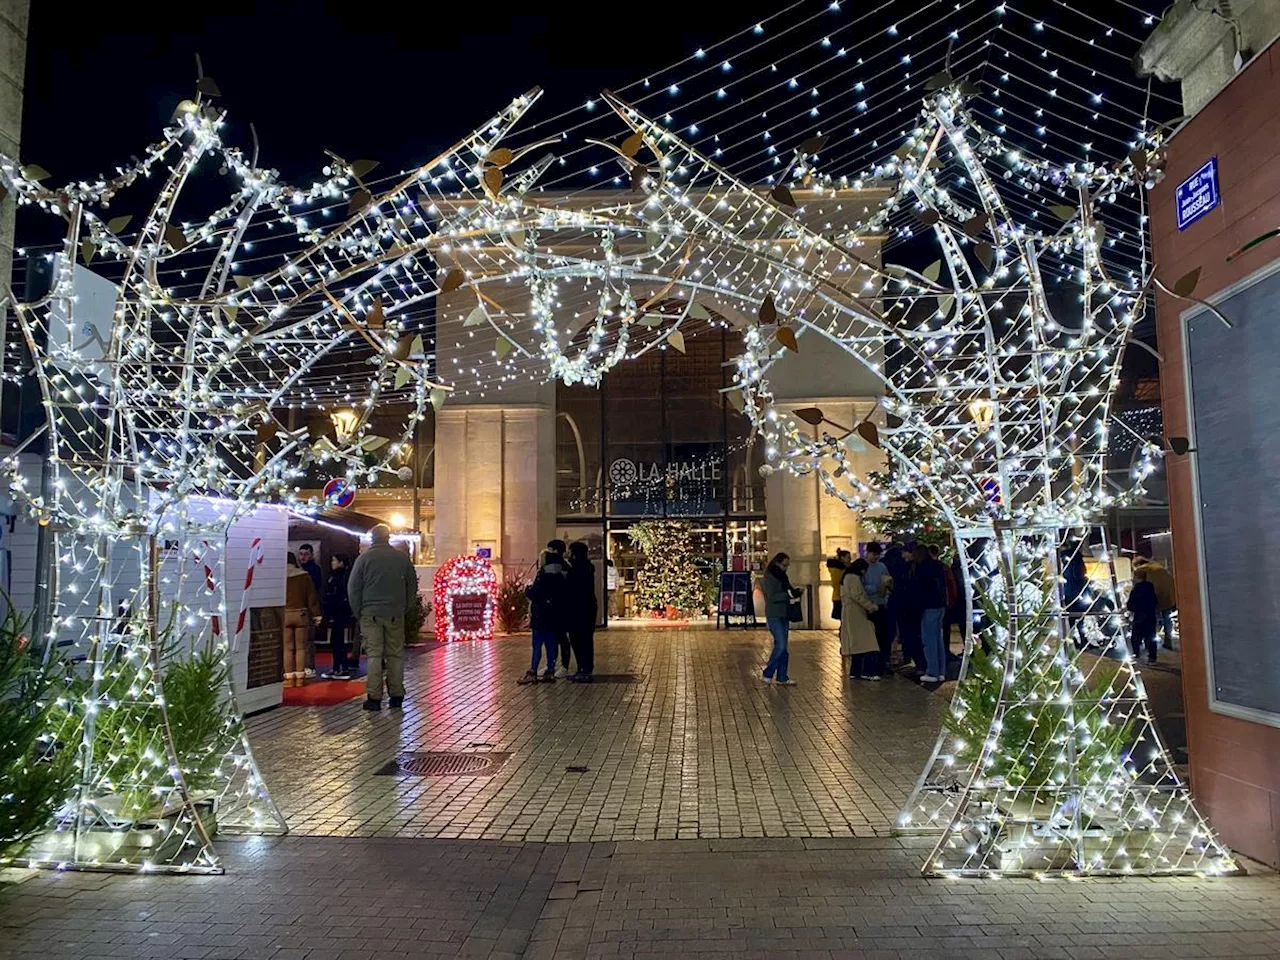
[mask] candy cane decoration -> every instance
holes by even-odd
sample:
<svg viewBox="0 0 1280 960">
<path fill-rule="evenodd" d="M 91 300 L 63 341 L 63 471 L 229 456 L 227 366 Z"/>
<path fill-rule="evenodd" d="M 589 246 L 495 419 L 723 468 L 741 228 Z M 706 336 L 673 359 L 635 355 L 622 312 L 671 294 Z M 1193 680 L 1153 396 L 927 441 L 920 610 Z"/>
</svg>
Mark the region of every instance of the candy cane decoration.
<svg viewBox="0 0 1280 960">
<path fill-rule="evenodd" d="M 249 550 L 249 558 L 239 612 L 233 637 L 233 642 L 237 640 L 244 628 L 248 616 L 250 592 L 254 577 L 255 568 L 264 562 L 264 552 L 261 537 L 254 537 Z"/>
<path fill-rule="evenodd" d="M 192 550 L 193 559 L 202 564 L 205 575 L 205 586 L 210 595 L 216 596 L 217 586 L 214 571 L 209 565 L 208 556 L 214 549 L 208 540 L 203 540 L 203 551 Z M 221 634 L 220 618 L 216 612 L 211 617 L 212 637 L 215 642 L 220 638 Z"/>
</svg>

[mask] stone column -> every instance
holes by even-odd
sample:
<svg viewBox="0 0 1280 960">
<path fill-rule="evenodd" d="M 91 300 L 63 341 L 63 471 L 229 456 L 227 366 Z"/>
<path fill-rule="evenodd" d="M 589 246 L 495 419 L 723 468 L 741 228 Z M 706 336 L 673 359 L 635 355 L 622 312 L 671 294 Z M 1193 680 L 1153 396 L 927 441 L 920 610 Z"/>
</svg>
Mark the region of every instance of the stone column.
<svg viewBox="0 0 1280 960">
<path fill-rule="evenodd" d="M 0 0 L 0 151 L 11 157 L 20 158 L 20 146 L 28 21 L 28 0 Z M 8 196 L 0 207 L 0 262 L 8 272 L 13 248 L 15 200 Z"/>
<path fill-rule="evenodd" d="M 830 617 L 833 595 L 824 562 L 839 545 L 855 551 L 857 542 L 870 538 L 862 532 L 858 514 L 837 498 L 826 493 L 816 476 L 795 477 L 784 470 L 771 474 L 766 483 L 766 514 L 770 555 L 783 550 L 791 556 L 790 578 L 795 586 L 814 585 L 815 625 L 829 629 L 839 625 Z M 799 352 L 777 362 L 770 370 L 769 380 L 779 412 L 791 412 L 804 407 L 819 407 L 831 421 L 851 428 L 872 410 L 883 390 L 879 377 L 832 341 L 811 332 L 801 339 Z M 885 469 L 885 455 L 872 447 L 854 455 L 852 468 L 864 477 L 867 471 Z"/>
</svg>

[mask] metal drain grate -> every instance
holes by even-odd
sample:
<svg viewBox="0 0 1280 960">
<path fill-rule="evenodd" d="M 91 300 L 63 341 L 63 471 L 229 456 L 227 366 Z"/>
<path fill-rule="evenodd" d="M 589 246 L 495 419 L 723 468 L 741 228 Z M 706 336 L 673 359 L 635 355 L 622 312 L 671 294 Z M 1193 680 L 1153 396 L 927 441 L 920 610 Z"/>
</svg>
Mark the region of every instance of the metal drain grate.
<svg viewBox="0 0 1280 960">
<path fill-rule="evenodd" d="M 443 751 L 428 751 L 405 754 L 381 767 L 375 775 L 402 775 L 424 777 L 451 777 L 455 776 L 482 777 L 494 776 L 510 758 L 510 753 L 489 752 L 483 753 L 467 753 Z"/>
<path fill-rule="evenodd" d="M 642 675 L 631 673 L 617 673 L 615 674 L 593 674 L 592 682 L 599 683 L 632 684 L 640 683 L 643 679 Z"/>
</svg>

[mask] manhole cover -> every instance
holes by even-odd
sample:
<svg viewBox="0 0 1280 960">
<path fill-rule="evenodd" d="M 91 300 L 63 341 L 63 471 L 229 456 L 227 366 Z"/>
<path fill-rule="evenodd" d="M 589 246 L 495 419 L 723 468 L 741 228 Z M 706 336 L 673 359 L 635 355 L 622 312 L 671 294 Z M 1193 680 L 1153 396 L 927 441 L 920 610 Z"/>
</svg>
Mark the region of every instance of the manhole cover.
<svg viewBox="0 0 1280 960">
<path fill-rule="evenodd" d="M 493 752 L 479 753 L 469 753 L 437 751 L 406 753 L 377 770 L 376 775 L 403 775 L 425 777 L 446 777 L 453 776 L 486 777 L 494 775 L 509 760 L 510 754 Z"/>
<path fill-rule="evenodd" d="M 593 674 L 592 681 L 598 683 L 635 684 L 641 682 L 643 678 L 641 675 L 632 673 L 618 673 L 616 674 Z"/>
</svg>

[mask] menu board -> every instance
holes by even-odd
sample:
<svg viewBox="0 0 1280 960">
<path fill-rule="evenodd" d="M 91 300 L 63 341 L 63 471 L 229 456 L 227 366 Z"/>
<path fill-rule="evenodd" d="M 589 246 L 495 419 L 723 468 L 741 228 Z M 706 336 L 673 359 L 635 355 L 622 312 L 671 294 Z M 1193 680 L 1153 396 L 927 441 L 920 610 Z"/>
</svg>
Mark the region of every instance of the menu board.
<svg viewBox="0 0 1280 960">
<path fill-rule="evenodd" d="M 718 609 L 718 614 L 723 618 L 734 617 L 754 618 L 754 607 L 752 601 L 752 585 L 750 571 L 727 571 L 720 574 L 720 591 Z"/>
<path fill-rule="evenodd" d="M 465 594 L 455 594 L 450 597 L 450 619 L 452 628 L 456 631 L 480 632 L 485 630 L 486 624 L 485 617 L 490 598 L 487 593 L 469 593 Z"/>
</svg>

